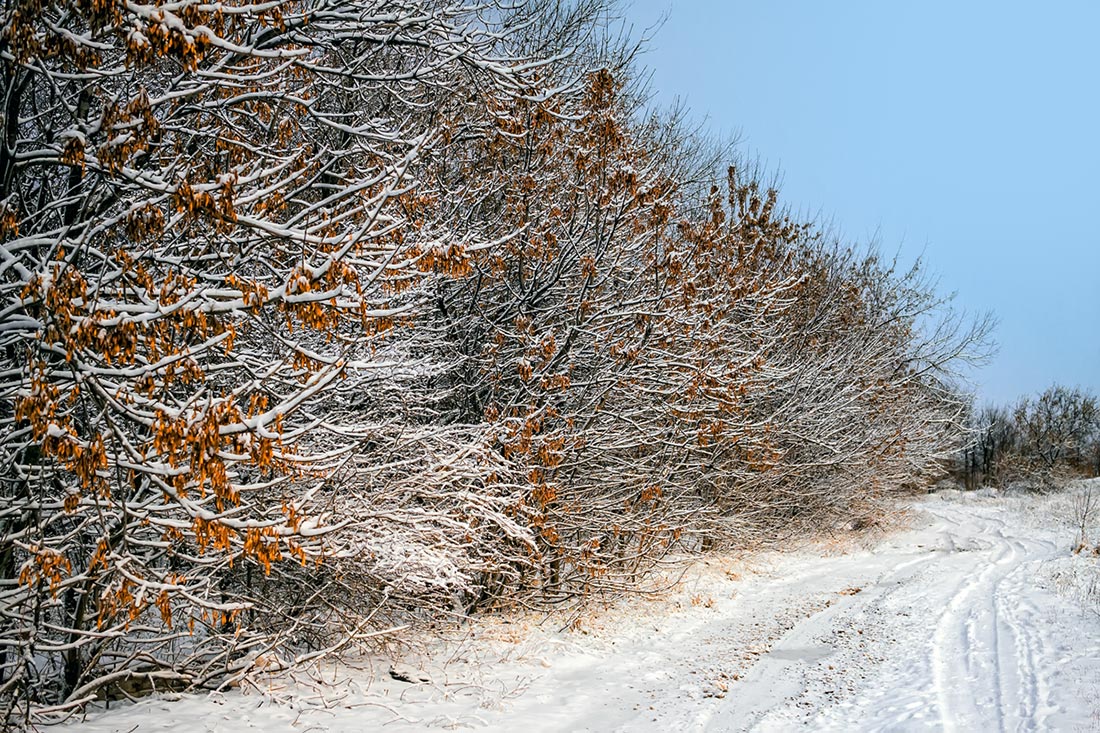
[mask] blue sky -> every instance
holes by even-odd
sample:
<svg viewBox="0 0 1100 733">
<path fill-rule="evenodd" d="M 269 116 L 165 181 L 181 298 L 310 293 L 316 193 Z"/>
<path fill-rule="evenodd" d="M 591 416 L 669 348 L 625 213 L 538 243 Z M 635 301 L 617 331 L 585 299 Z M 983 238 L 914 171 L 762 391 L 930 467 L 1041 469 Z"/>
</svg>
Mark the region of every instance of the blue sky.
<svg viewBox="0 0 1100 733">
<path fill-rule="evenodd" d="M 851 241 L 877 241 L 882 251 L 909 261 L 922 254 L 944 293 L 957 293 L 955 304 L 972 312 L 992 311 L 1000 322 L 994 334 L 1000 352 L 975 375 L 981 401 L 1011 401 L 1055 383 L 1100 390 L 1100 2 L 918 2 L 787 0 L 636 0 L 623 10 L 636 35 L 667 14 L 665 24 L 654 32 L 642 62 L 651 69 L 654 100 L 667 105 L 680 98 L 714 134 L 740 136 L 739 149 L 782 173 L 782 196 L 794 209 L 829 220 Z"/>
</svg>

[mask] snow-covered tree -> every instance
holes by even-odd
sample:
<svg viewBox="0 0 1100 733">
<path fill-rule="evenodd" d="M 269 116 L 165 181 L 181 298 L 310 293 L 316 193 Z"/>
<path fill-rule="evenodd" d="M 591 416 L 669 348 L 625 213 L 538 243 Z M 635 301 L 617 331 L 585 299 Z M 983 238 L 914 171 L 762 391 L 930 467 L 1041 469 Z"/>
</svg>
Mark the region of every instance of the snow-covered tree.
<svg viewBox="0 0 1100 733">
<path fill-rule="evenodd" d="M 375 525 L 413 523 L 391 514 L 348 516 L 338 490 L 356 470 L 357 449 L 394 439 L 396 418 L 365 424 L 349 405 L 389 393 L 415 368 L 390 343 L 420 306 L 424 278 L 465 271 L 470 253 L 490 244 L 477 229 L 458 226 L 451 207 L 418 177 L 425 160 L 450 155 L 456 136 L 500 125 L 494 110 L 514 98 L 543 95 L 537 55 L 516 55 L 513 37 L 545 15 L 548 4 L 367 0 L 141 4 L 110 0 L 94 3 L 15 2 L 0 10 L 0 82 L 3 92 L 0 200 L 3 375 L 0 379 L 0 455 L 5 463 L 0 492 L 0 698 L 8 702 L 74 705 L 140 673 L 152 684 L 202 684 L 245 669 L 263 645 L 236 627 L 241 613 L 267 603 L 272 614 L 294 614 L 249 592 L 277 567 L 311 568 L 327 555 L 384 554 L 369 547 L 380 532 L 399 544 L 400 534 Z M 472 481 L 492 471 L 491 459 L 468 437 L 443 449 L 455 465 L 478 465 Z M 463 525 L 439 530 L 463 534 L 468 528 L 459 511 L 448 509 L 423 520 Z M 466 176 L 466 200 L 479 197 L 475 176 Z M 383 562 L 395 563 L 415 546 L 394 549 Z M 432 566 L 411 585 L 429 581 L 439 569 Z"/>
<path fill-rule="evenodd" d="M 718 175 L 725 152 L 691 134 L 676 115 L 647 114 L 633 65 L 635 47 L 609 33 L 600 0 L 275 0 L 271 2 L 81 2 L 17 2 L 0 11 L 0 129 L 0 349 L 0 698 L 8 724 L 124 691 L 227 684 L 253 670 L 312 660 L 411 620 L 439 619 L 513 597 L 533 603 L 575 602 L 593 591 L 627 589 L 669 552 L 759 539 L 873 511 L 882 496 L 926 478 L 957 434 L 963 406 L 949 372 L 982 331 L 956 328 L 924 280 L 838 245 L 782 209 L 777 194 L 744 168 Z"/>
</svg>

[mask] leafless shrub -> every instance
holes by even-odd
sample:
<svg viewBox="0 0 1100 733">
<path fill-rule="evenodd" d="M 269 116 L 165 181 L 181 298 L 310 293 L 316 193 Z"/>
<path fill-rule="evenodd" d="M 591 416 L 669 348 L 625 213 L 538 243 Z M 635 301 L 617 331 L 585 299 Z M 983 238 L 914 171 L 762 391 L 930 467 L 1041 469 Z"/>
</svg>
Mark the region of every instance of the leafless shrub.
<svg viewBox="0 0 1100 733">
<path fill-rule="evenodd" d="M 1090 546 L 1090 533 L 1096 521 L 1097 513 L 1100 509 L 1100 495 L 1094 490 L 1094 482 L 1087 482 L 1084 487 L 1073 496 L 1073 522 L 1077 532 L 1074 542 L 1074 552 L 1079 553 L 1092 549 L 1100 553 L 1100 542 L 1093 547 Z"/>
</svg>

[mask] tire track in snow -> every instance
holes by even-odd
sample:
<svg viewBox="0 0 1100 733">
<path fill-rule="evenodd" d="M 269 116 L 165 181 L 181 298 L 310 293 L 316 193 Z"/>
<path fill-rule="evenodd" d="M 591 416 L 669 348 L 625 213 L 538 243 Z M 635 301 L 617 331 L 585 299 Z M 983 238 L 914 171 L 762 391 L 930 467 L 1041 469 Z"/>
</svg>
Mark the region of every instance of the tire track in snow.
<svg viewBox="0 0 1100 733">
<path fill-rule="evenodd" d="M 786 730 L 797 720 L 820 728 L 835 725 L 838 730 L 893 730 L 932 729 L 951 731 L 1042 731 L 1050 705 L 1047 673 L 1037 662 L 1043 655 L 1042 642 L 1025 602 L 1029 572 L 1058 553 L 1054 543 L 1016 537 L 1001 516 L 1001 506 L 926 504 L 923 508 L 936 519 L 924 536 L 933 535 L 935 546 L 884 573 L 859 592 L 804 620 L 775 643 L 734 687 L 719 709 L 709 716 L 704 730 Z M 906 699 L 891 699 L 890 693 L 869 689 L 860 668 L 839 671 L 864 695 L 867 717 L 854 720 L 846 715 L 842 726 L 834 713 L 826 710 L 815 720 L 800 715 L 800 710 L 822 705 L 821 689 L 809 689 L 812 666 L 827 663 L 804 654 L 822 646 L 821 641 L 873 620 L 883 625 L 882 635 L 924 640 L 906 647 L 911 654 L 923 648 L 924 660 L 894 661 L 894 689 L 908 688 Z M 909 608 L 913 614 L 895 614 L 882 618 L 885 608 Z M 908 549 L 914 552 L 924 544 L 912 544 Z M 837 699 L 825 696 L 825 705 Z"/>
<path fill-rule="evenodd" d="M 959 508 L 931 512 L 971 536 L 960 539 L 990 543 L 990 547 L 972 551 L 965 581 L 956 587 L 939 618 L 931 642 L 933 681 L 944 731 L 996 730 L 1001 731 L 1030 731 L 1043 729 L 1039 716 L 1043 678 L 1035 663 L 1038 646 L 1035 636 L 1017 614 L 1022 595 L 1016 585 L 1007 582 L 1020 576 L 1030 567 L 1055 555 L 1054 544 L 1006 537 L 1006 524 L 1002 518 L 972 512 L 973 526 L 968 528 L 948 515 Z M 960 537 L 950 538 L 956 546 Z"/>
<path fill-rule="evenodd" d="M 1016 644 L 1015 659 L 1016 663 L 1015 672 L 1020 680 L 1015 729 L 1032 731 L 1047 730 L 1046 713 L 1052 707 L 1049 701 L 1050 689 L 1046 676 L 1037 664 L 1043 653 L 1043 642 L 1037 629 L 1035 608 L 1025 599 L 1026 579 L 1031 576 L 1043 560 L 1034 558 L 1053 558 L 1058 552 L 1053 543 L 1017 540 L 1013 542 L 1029 559 L 1021 563 L 999 580 L 994 589 L 993 598 L 998 610 L 998 618 L 1011 629 Z M 1011 709 L 1012 699 L 1004 700 L 1006 711 Z"/>
<path fill-rule="evenodd" d="M 952 534 L 947 537 L 952 552 L 969 551 L 961 568 L 952 568 L 963 577 L 949 597 L 936 623 L 930 647 L 933 684 L 944 731 L 975 730 L 983 717 L 981 710 L 991 708 L 996 718 L 995 730 L 1004 730 L 999 673 L 1000 642 L 996 622 L 986 625 L 987 618 L 975 618 L 984 610 L 989 614 L 985 590 L 992 587 L 991 577 L 996 574 L 1005 554 L 1005 544 L 997 543 L 988 550 L 975 550 L 965 541 L 969 538 Z M 988 535 L 988 524 L 983 522 L 975 527 L 981 535 Z M 975 629 L 984 627 L 989 628 L 989 636 L 984 638 Z M 956 528 L 963 529 L 959 523 L 953 522 Z M 986 657 L 992 664 L 984 664 Z"/>
<path fill-rule="evenodd" d="M 839 620 L 854 615 L 860 608 L 870 606 L 905 587 L 907 581 L 919 574 L 935 557 L 928 553 L 895 565 L 855 595 L 848 596 L 802 621 L 775 643 L 772 647 L 731 690 L 726 702 L 716 711 L 705 717 L 703 730 L 716 731 L 753 730 L 766 720 L 768 714 L 797 698 L 806 689 L 800 674 L 805 659 L 817 661 L 815 651 L 823 648 L 817 641 L 827 636 Z"/>
</svg>

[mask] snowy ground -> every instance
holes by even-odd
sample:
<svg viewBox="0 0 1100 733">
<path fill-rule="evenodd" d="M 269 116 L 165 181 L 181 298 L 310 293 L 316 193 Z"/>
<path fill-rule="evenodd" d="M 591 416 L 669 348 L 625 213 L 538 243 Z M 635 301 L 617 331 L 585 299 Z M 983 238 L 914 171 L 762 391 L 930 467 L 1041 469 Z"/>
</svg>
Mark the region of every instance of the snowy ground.
<svg viewBox="0 0 1100 733">
<path fill-rule="evenodd" d="M 914 503 L 909 529 L 845 547 L 819 545 L 790 552 L 710 560 L 694 567 L 675 591 L 659 601 L 631 601 L 580 620 L 579 630 L 563 632 L 537 618 L 484 619 L 467 627 L 464 638 L 429 648 L 405 660 L 430 677 L 430 684 L 410 684 L 390 679 L 387 664 L 366 662 L 326 684 L 326 704 L 302 702 L 316 693 L 306 685 L 274 681 L 266 691 L 233 691 L 224 695 L 145 700 L 92 713 L 72 726 L 89 731 L 334 731 L 464 729 L 512 731 L 680 731 L 797 730 L 1100 731 L 1100 559 L 1072 555 L 1072 495 L 1037 497 L 947 492 Z"/>
</svg>

